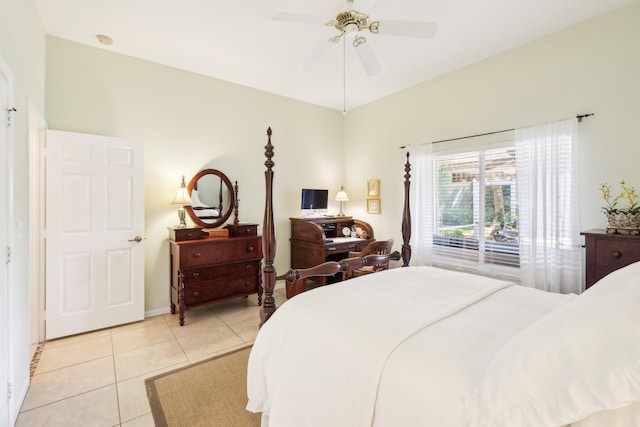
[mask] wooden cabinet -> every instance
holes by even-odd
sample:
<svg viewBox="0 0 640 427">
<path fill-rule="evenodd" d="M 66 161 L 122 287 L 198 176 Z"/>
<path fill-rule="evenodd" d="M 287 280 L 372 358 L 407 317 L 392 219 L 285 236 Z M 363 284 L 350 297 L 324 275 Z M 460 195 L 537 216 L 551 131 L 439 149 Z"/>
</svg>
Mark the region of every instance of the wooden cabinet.
<svg viewBox="0 0 640 427">
<path fill-rule="evenodd" d="M 291 268 L 309 268 L 327 261 L 338 261 L 347 257 L 349 251 L 362 251 L 374 238 L 373 228 L 366 222 L 347 216 L 335 217 L 290 218 L 291 226 Z M 346 236 L 342 230 L 346 228 L 351 229 L 355 228 L 359 229 L 364 233 L 359 237 Z M 313 280 L 323 285 L 327 283 L 327 277 L 317 277 Z"/>
<path fill-rule="evenodd" d="M 608 234 L 605 230 L 591 230 L 580 233 L 585 236 L 586 256 L 586 288 L 588 288 L 600 279 L 613 271 L 640 260 L 640 236 L 636 235 Z"/>
<path fill-rule="evenodd" d="M 171 313 L 175 314 L 178 308 L 180 326 L 184 325 L 185 313 L 189 307 L 208 304 L 258 293 L 260 305 L 262 292 L 261 279 L 261 265 L 262 253 L 260 236 L 252 235 L 212 238 L 205 234 L 199 234 L 194 240 L 180 239 L 176 234 L 170 232 L 171 276 L 170 293 Z M 187 234 L 187 232 L 181 231 L 177 234 Z"/>
</svg>

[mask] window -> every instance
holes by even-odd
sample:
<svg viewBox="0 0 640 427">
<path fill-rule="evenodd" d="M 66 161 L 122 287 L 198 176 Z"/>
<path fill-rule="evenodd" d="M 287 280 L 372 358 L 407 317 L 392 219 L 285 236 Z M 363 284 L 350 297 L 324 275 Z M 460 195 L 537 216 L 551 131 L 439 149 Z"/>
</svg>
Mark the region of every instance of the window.
<svg viewBox="0 0 640 427">
<path fill-rule="evenodd" d="M 410 149 L 412 160 L 412 221 L 412 264 L 457 268 L 481 274 L 514 279 L 523 285 L 554 292 L 579 293 L 581 288 L 582 254 L 577 193 L 577 120 L 573 118 L 507 131 L 500 131 L 416 145 Z"/>
<path fill-rule="evenodd" d="M 459 267 L 491 274 L 518 277 L 519 257 L 518 207 L 516 182 L 515 147 L 511 146 L 504 148 L 483 149 L 457 154 L 434 154 L 435 194 L 435 218 L 433 238 L 433 263 Z"/>
</svg>

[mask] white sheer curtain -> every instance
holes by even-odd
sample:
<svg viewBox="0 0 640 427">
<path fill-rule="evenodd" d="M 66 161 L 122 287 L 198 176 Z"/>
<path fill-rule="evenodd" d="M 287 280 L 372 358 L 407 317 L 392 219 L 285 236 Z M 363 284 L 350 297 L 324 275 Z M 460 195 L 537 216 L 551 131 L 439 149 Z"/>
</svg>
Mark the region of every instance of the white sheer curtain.
<svg viewBox="0 0 640 427">
<path fill-rule="evenodd" d="M 576 160 L 577 156 L 577 119 L 570 119 L 515 130 L 516 146 L 516 162 L 519 215 L 520 267 L 522 284 L 548 291 L 563 293 L 579 293 L 582 289 L 582 255 L 579 222 Z"/>
<path fill-rule="evenodd" d="M 414 145 L 409 148 L 411 168 L 411 189 L 410 193 L 411 207 L 411 219 L 412 235 L 410 241 L 412 250 L 411 265 L 432 265 L 434 221 L 434 178 L 432 148 L 431 144 Z"/>
</svg>

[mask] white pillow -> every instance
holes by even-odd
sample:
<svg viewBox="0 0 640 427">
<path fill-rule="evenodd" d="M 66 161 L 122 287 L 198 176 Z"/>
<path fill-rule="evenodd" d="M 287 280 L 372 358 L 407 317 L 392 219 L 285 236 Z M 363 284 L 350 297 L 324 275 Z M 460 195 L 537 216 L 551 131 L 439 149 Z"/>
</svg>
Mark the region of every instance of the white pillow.
<svg viewBox="0 0 640 427">
<path fill-rule="evenodd" d="M 619 293 L 584 299 L 579 298 L 552 312 L 517 335 L 498 352 L 488 367 L 479 389 L 467 405 L 467 418 L 471 427 L 558 426 L 578 421 L 597 411 L 620 408 L 640 400 L 640 294 Z"/>
<path fill-rule="evenodd" d="M 611 293 L 623 291 L 634 291 L 640 293 L 640 262 L 636 262 L 610 273 L 595 283 L 581 294 L 580 297 L 587 297 L 598 296 Z"/>
</svg>

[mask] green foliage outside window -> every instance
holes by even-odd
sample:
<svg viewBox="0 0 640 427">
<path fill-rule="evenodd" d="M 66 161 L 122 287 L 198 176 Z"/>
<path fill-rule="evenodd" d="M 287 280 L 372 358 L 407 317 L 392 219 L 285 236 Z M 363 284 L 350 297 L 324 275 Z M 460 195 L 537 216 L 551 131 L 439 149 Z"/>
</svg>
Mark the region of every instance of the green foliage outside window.
<svg viewBox="0 0 640 427">
<path fill-rule="evenodd" d="M 439 181 L 440 191 L 438 192 L 441 224 L 444 229 L 442 234 L 448 237 L 464 238 L 473 236 L 474 211 L 473 187 L 472 182 L 453 182 L 452 173 L 442 168 L 439 172 Z M 485 189 L 485 220 L 488 227 L 493 229 L 486 234 L 490 235 L 492 230 L 517 229 L 517 212 L 512 212 L 510 208 L 512 202 L 511 185 L 501 185 L 497 186 L 487 185 Z"/>
</svg>

